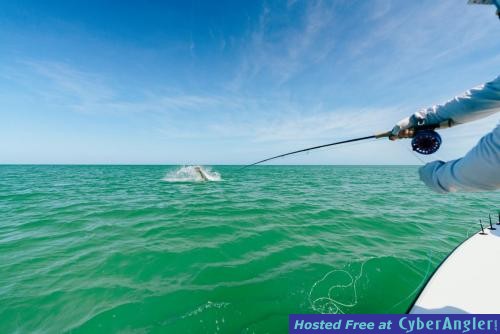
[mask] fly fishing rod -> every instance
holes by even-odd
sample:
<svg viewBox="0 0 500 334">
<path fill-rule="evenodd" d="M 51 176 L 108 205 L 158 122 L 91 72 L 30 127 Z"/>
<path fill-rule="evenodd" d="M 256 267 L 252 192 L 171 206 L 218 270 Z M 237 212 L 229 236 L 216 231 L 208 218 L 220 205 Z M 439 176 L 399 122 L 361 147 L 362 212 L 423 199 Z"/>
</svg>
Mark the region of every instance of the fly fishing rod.
<svg viewBox="0 0 500 334">
<path fill-rule="evenodd" d="M 411 131 L 410 136 L 412 140 L 411 144 L 413 151 L 421 154 L 428 155 L 436 152 L 441 145 L 442 141 L 441 136 L 434 129 L 451 127 L 452 123 L 451 119 L 436 125 L 419 125 L 409 129 Z M 351 139 L 315 146 L 290 152 L 267 158 L 245 166 L 243 168 L 249 167 L 269 161 L 287 156 L 309 151 L 332 146 L 371 139 L 390 138 L 392 134 L 391 130 L 386 132 L 380 133 L 373 135 Z"/>
</svg>

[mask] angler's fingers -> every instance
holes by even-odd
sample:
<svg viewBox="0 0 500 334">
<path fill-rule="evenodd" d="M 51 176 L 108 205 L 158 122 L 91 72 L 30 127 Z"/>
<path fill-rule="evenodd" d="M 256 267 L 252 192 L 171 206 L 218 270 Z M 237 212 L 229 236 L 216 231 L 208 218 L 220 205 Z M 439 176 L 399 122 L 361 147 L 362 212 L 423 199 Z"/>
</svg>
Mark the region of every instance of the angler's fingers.
<svg viewBox="0 0 500 334">
<path fill-rule="evenodd" d="M 408 128 L 410 129 L 406 129 L 400 130 L 397 134 L 393 134 L 389 136 L 389 139 L 393 141 L 397 140 L 398 139 L 409 138 L 413 138 L 415 134 L 415 130 L 412 128 Z"/>
<path fill-rule="evenodd" d="M 415 130 L 413 128 L 409 128 L 409 129 L 402 130 L 398 135 L 399 138 L 412 138 L 415 134 Z"/>
<path fill-rule="evenodd" d="M 403 138 L 411 138 L 414 136 L 415 132 L 413 128 L 414 127 L 416 123 L 415 119 L 416 119 L 414 115 L 412 115 L 401 120 L 397 123 L 396 124 L 391 131 L 392 134 L 389 137 L 390 140 L 395 140 Z"/>
</svg>

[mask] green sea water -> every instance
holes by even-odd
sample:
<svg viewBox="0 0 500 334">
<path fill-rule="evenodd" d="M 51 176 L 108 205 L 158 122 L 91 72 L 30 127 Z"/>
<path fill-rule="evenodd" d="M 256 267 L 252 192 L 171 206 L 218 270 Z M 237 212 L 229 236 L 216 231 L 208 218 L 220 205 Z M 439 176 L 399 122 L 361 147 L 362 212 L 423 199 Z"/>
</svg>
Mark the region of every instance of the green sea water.
<svg viewBox="0 0 500 334">
<path fill-rule="evenodd" d="M 289 313 L 397 313 L 406 311 L 426 279 L 453 248 L 478 228 L 477 221 L 498 209 L 500 192 L 441 195 L 433 193 L 418 182 L 417 167 L 295 166 L 260 166 L 242 171 L 233 166 L 214 166 L 211 170 L 220 174 L 220 181 L 196 183 L 194 175 L 179 173 L 179 166 L 0 166 L 0 333 L 286 333 Z"/>
</svg>

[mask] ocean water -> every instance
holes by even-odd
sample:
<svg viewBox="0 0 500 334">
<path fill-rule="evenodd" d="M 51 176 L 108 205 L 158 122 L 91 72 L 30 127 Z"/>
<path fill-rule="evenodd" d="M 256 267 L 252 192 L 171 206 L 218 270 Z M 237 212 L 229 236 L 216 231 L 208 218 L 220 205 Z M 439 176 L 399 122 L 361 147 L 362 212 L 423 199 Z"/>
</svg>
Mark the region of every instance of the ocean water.
<svg viewBox="0 0 500 334">
<path fill-rule="evenodd" d="M 500 192 L 441 195 L 432 193 L 417 180 L 417 166 L 372 167 L 342 166 L 260 166 L 243 170 L 233 166 L 215 166 L 204 170 L 212 181 L 202 182 L 192 167 L 166 166 L 0 166 L 0 333 L 282 333 L 287 331 L 288 313 L 397 313 L 406 311 L 427 278 L 452 249 L 478 228 L 477 221 L 498 209 Z"/>
</svg>

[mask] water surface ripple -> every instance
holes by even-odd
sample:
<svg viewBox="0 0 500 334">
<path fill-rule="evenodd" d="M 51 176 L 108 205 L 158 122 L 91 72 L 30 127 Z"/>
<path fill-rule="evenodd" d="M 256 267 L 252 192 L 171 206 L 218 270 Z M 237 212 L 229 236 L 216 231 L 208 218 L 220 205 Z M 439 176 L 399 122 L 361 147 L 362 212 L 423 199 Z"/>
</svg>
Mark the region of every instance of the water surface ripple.
<svg viewBox="0 0 500 334">
<path fill-rule="evenodd" d="M 220 176 L 219 182 L 168 182 L 180 167 L 174 166 L 0 166 L 0 333 L 111 333 L 239 333 L 286 332 L 288 313 L 332 312 L 355 313 L 387 313 L 404 312 L 425 280 L 445 256 L 475 228 L 477 221 L 498 209 L 500 192 L 440 195 L 430 192 L 417 180 L 417 167 L 259 166 L 240 171 L 239 167 L 215 166 L 210 170 Z"/>
</svg>

